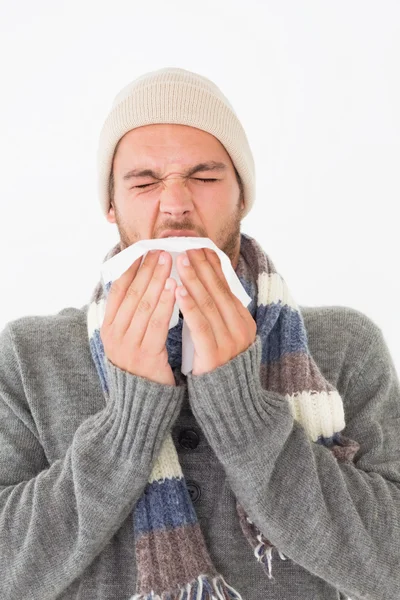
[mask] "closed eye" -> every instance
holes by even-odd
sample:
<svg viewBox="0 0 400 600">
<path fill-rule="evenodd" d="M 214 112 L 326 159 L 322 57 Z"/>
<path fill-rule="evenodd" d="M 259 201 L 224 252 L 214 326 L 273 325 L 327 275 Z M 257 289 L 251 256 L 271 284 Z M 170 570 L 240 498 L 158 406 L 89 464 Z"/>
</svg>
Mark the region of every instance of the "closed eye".
<svg viewBox="0 0 400 600">
<path fill-rule="evenodd" d="M 199 178 L 195 178 L 193 179 L 199 180 L 205 182 L 211 182 L 218 181 L 218 179 L 205 179 Z"/>
<path fill-rule="evenodd" d="M 219 180 L 217 179 L 212 179 L 194 178 L 192 179 L 198 180 L 204 182 L 214 182 Z M 144 184 L 137 186 L 133 186 L 133 189 L 144 188 L 155 184 L 156 182 L 149 184 Z"/>
</svg>

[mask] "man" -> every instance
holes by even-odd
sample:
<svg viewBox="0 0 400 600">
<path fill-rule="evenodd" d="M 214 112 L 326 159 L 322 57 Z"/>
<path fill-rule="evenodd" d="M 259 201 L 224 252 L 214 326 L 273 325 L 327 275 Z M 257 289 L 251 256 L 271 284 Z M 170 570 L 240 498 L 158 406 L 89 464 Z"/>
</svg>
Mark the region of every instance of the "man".
<svg viewBox="0 0 400 600">
<path fill-rule="evenodd" d="M 178 235 L 210 238 L 227 256 L 253 301 L 246 309 L 230 291 L 216 254 L 202 249 L 183 252 L 177 263 L 182 285 L 171 278 L 171 254 L 158 250 L 135 262 L 116 282 L 99 283 L 89 305 L 45 317 L 24 317 L 7 324 L 0 336 L 0 553 L 2 598 L 112 600 L 153 598 L 334 599 L 344 598 L 377 600 L 400 597 L 400 441 L 400 385 L 382 331 L 366 315 L 347 307 L 302 307 L 301 313 L 272 264 L 254 240 L 240 233 L 240 223 L 254 200 L 254 166 L 245 135 L 231 106 L 211 81 L 182 69 L 164 69 L 141 77 L 119 93 L 102 130 L 99 147 L 100 202 L 106 218 L 117 225 L 121 242 L 105 258 L 109 258 L 138 241 Z M 195 350 L 192 372 L 185 378 L 180 369 L 182 320 L 189 326 Z M 168 328 L 175 301 L 181 310 L 179 327 Z M 340 434 L 342 401 L 348 438 Z"/>
</svg>

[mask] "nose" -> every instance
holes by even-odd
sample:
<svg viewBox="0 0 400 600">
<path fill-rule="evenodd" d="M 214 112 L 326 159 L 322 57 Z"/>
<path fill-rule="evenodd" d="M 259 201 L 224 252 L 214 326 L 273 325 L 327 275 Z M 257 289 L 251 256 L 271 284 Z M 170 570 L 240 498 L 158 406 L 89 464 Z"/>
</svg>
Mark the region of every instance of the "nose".
<svg viewBox="0 0 400 600">
<path fill-rule="evenodd" d="M 183 215 L 186 216 L 192 212 L 193 208 L 193 201 L 191 192 L 186 185 L 186 181 L 180 177 L 171 177 L 167 180 L 164 180 L 162 190 L 160 194 L 160 212 L 166 213 L 175 217 Z"/>
</svg>

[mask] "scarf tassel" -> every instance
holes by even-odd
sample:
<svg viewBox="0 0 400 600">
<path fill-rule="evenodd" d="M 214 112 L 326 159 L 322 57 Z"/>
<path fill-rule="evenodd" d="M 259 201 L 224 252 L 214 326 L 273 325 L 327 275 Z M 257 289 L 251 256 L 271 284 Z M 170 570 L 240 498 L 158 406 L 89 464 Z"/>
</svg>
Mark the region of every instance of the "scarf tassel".
<svg viewBox="0 0 400 600">
<path fill-rule="evenodd" d="M 218 575 L 210 581 L 209 575 L 199 575 L 196 580 L 190 583 L 186 584 L 185 588 L 181 589 L 176 592 L 163 592 L 161 596 L 152 592 L 149 594 L 136 594 L 128 600 L 243 600 L 241 595 L 233 588 L 227 584 L 222 575 Z"/>
<path fill-rule="evenodd" d="M 267 575 L 269 579 L 276 580 L 272 574 L 272 551 L 274 547 L 278 551 L 279 555 L 282 560 L 287 560 L 283 553 L 282 553 L 275 547 L 267 542 L 262 541 L 263 536 L 258 534 L 257 539 L 261 542 L 254 548 L 254 554 L 258 562 L 261 562 Z"/>
</svg>

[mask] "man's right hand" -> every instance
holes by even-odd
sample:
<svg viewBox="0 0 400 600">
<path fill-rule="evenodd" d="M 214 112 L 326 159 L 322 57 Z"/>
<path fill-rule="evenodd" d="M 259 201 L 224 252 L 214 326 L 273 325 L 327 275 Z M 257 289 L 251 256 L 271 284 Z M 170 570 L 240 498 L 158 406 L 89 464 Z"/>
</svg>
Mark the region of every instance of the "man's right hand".
<svg viewBox="0 0 400 600">
<path fill-rule="evenodd" d="M 166 345 L 170 319 L 174 308 L 176 281 L 169 277 L 173 259 L 168 252 L 158 250 L 154 252 L 148 252 L 141 267 L 140 265 L 141 257 L 134 262 L 119 278 L 112 283 L 107 300 L 104 318 L 100 331 L 100 335 L 107 358 L 116 366 L 132 374 L 140 376 L 162 384 L 175 385 L 174 375 L 168 361 Z M 158 263 L 160 256 L 166 260 L 164 264 Z M 165 282 L 170 284 L 170 289 L 165 289 Z"/>
</svg>

